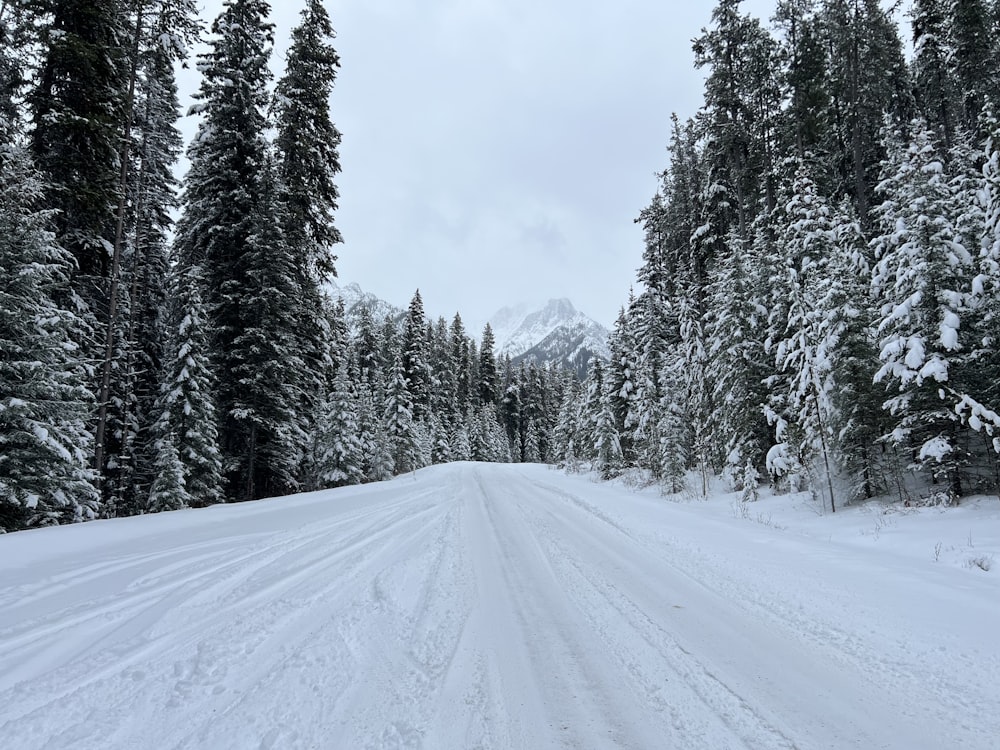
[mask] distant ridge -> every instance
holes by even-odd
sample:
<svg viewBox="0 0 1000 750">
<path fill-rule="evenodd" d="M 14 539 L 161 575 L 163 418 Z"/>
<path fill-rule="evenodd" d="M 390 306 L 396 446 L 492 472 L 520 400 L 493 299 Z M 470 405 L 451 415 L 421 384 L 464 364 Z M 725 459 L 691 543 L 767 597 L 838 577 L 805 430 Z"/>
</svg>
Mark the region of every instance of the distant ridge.
<svg viewBox="0 0 1000 750">
<path fill-rule="evenodd" d="M 495 313 L 490 320 L 496 343 L 495 351 L 498 357 L 509 356 L 513 363 L 524 361 L 540 364 L 557 364 L 574 371 L 582 378 L 586 374 L 590 359 L 595 356 L 605 359 L 610 357 L 608 342 L 609 330 L 576 309 L 569 299 L 550 299 L 543 307 L 534 310 L 524 305 L 505 307 Z"/>
<path fill-rule="evenodd" d="M 374 320 L 379 323 L 387 317 L 397 319 L 403 316 L 405 311 L 368 292 L 363 291 L 357 283 L 349 283 L 342 286 L 335 281 L 331 281 L 327 288 L 332 298 L 342 300 L 344 304 L 348 325 L 355 329 L 362 310 L 366 308 L 370 311 Z"/>
</svg>

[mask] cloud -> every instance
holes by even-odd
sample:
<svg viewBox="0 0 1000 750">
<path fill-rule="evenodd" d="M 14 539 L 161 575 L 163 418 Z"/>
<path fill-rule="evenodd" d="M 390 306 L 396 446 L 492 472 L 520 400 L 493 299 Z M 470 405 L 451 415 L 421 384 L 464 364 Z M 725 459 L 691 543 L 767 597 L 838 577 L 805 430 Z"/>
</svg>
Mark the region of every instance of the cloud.
<svg viewBox="0 0 1000 750">
<path fill-rule="evenodd" d="M 337 249 L 340 277 L 404 306 L 419 286 L 429 313 L 449 316 L 458 309 L 469 320 L 485 320 L 496 308 L 525 299 L 569 297 L 577 307 L 609 325 L 626 299 L 642 254 L 642 234 L 631 222 L 656 191 L 655 173 L 666 165 L 670 113 L 692 116 L 701 102 L 701 74 L 693 70 L 690 42 L 710 20 L 711 4 L 620 0 L 615 3 L 573 0 L 328 0 L 342 66 L 331 102 L 332 116 L 343 133 L 340 209 L 336 218 L 346 243 Z M 273 3 L 280 39 L 299 21 L 299 3 Z M 744 9 L 769 15 L 772 2 L 747 0 Z M 221 7 L 221 0 L 210 0 L 206 18 Z"/>
</svg>

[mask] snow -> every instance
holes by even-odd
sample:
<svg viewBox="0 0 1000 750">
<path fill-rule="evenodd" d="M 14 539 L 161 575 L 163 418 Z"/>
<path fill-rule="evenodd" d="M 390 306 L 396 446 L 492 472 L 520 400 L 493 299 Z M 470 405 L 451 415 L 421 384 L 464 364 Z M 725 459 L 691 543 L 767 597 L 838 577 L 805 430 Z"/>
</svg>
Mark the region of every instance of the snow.
<svg viewBox="0 0 1000 750">
<path fill-rule="evenodd" d="M 508 356 L 515 358 L 525 353 L 560 330 L 571 332 L 570 338 L 581 338 L 581 348 L 586 348 L 607 359 L 611 358 L 608 343 L 609 332 L 605 328 L 577 310 L 568 299 L 552 299 L 540 308 L 534 309 L 526 305 L 503 308 L 493 315 L 489 322 L 494 335 L 495 345 L 494 349 L 498 356 Z"/>
<path fill-rule="evenodd" d="M 940 325 L 940 339 L 943 346 L 950 351 L 954 351 L 959 348 L 958 337 L 958 333 L 960 326 L 960 320 L 957 314 L 951 310 L 946 310 Z"/>
<path fill-rule="evenodd" d="M 383 483 L 258 502 L 23 532 L 0 537 L 0 735 L 8 748 L 705 748 L 995 748 L 1000 726 L 995 706 L 1000 682 L 1000 579 L 991 561 L 1000 548 L 1000 501 L 984 497 L 952 509 L 872 505 L 823 516 L 804 494 L 738 504 L 735 495 L 716 492 L 706 501 L 682 501 L 530 465 L 509 466 L 461 463 L 427 469 Z"/>
<path fill-rule="evenodd" d="M 949 441 L 945 438 L 941 436 L 936 436 L 923 443 L 919 451 L 919 460 L 923 462 L 928 459 L 934 459 L 940 462 L 948 455 L 952 452 L 953 448 Z"/>
</svg>

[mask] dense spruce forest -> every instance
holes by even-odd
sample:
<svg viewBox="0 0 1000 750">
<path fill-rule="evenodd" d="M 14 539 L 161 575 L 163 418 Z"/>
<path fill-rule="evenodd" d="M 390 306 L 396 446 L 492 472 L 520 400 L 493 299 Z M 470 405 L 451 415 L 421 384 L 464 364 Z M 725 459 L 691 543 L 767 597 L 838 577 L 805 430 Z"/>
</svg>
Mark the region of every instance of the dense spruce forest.
<svg viewBox="0 0 1000 750">
<path fill-rule="evenodd" d="M 192 507 L 377 480 L 447 460 L 540 461 L 593 468 L 608 478 L 636 468 L 671 491 L 707 491 L 710 478 L 722 474 L 750 500 L 763 480 L 791 490 L 808 489 L 828 507 L 881 494 L 954 500 L 1000 486 L 1000 14 L 1000 3 L 983 0 L 915 0 L 906 14 L 877 0 L 781 0 L 768 21 L 744 13 L 739 0 L 720 0 L 693 46 L 693 65 L 705 74 L 704 105 L 690 120 L 674 117 L 659 190 L 639 216 L 646 244 L 637 287 L 614 327 L 611 362 L 594 360 L 584 383 L 559 369 L 498 361 L 488 326 L 477 343 L 460 318 L 428 320 L 419 291 L 398 320 L 362 309 L 352 322 L 326 289 L 335 272 L 340 135 L 329 108 L 339 65 L 331 19 L 320 0 L 306 0 L 278 80 L 270 72 L 274 27 L 264 0 L 227 0 L 209 29 L 201 28 L 194 0 L 5 0 L 0 12 L 0 531 Z M 176 178 L 182 144 L 176 66 L 194 63 L 201 76 L 198 135 L 185 147 L 190 171 Z M 191 59 L 197 41 L 207 40 L 206 52 Z"/>
<path fill-rule="evenodd" d="M 1000 369 L 1000 3 L 977 0 L 914 0 L 900 25 L 898 7 L 872 0 L 780 0 L 769 26 L 741 12 L 740 0 L 719 0 L 708 25 L 693 42 L 694 65 L 705 73 L 704 105 L 690 121 L 675 118 L 658 192 L 639 217 L 646 237 L 639 292 L 630 299 L 613 332 L 611 364 L 592 368 L 582 400 L 565 405 L 557 433 L 584 441 L 583 451 L 569 438 L 559 442 L 562 462 L 591 459 L 607 477 L 639 465 L 676 492 L 694 475 L 704 492 L 711 475 L 722 473 L 750 499 L 764 476 L 779 488 L 808 489 L 832 511 L 841 502 L 886 494 L 951 502 L 967 494 L 999 491 Z M 904 34 L 913 42 L 908 61 Z"/>
<path fill-rule="evenodd" d="M 252 499 L 380 479 L 436 462 L 459 459 L 545 461 L 559 404 L 570 376 L 553 368 L 498 363 L 488 327 L 477 346 L 457 314 L 451 322 L 426 320 L 419 291 L 402 319 L 378 319 L 366 309 L 349 331 L 344 311 L 326 292 L 335 264 L 339 132 L 328 110 L 339 64 L 330 17 L 320 0 L 305 0 L 280 79 L 272 80 L 270 57 L 274 34 L 267 1 L 228 0 L 206 35 L 193 0 L 17 0 L 0 2 L 0 426 L 0 531 Z M 181 183 L 174 173 L 184 147 L 177 126 L 181 111 L 174 72 L 204 37 L 208 50 L 197 57 L 199 130 L 185 151 L 191 167 Z"/>
</svg>

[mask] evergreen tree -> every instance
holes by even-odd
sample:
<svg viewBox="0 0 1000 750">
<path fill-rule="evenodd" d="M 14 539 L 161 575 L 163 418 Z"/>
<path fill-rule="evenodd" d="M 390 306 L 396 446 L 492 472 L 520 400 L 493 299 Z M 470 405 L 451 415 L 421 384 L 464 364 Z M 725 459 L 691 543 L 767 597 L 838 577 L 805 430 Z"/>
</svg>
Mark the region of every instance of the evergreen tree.
<svg viewBox="0 0 1000 750">
<path fill-rule="evenodd" d="M 680 340 L 678 356 L 667 359 L 666 365 L 670 383 L 662 389 L 667 396 L 672 389 L 679 389 L 685 400 L 681 425 L 674 419 L 662 434 L 672 451 L 663 453 L 665 475 L 673 477 L 676 485 L 681 466 L 696 468 L 701 480 L 701 495 L 706 498 L 709 487 L 709 474 L 713 465 L 712 428 L 714 404 L 713 399 L 714 385 L 710 369 L 709 344 L 706 332 L 706 317 L 702 300 L 704 293 L 688 285 L 681 293 L 677 303 Z M 676 397 L 672 409 L 677 409 Z M 680 447 L 684 443 L 683 453 Z"/>
<path fill-rule="evenodd" d="M 491 327 L 488 322 L 484 328 L 478 361 L 479 403 L 486 405 L 494 405 L 499 403 L 501 394 L 494 349 L 495 342 Z"/>
<path fill-rule="evenodd" d="M 224 499 L 222 492 L 222 461 L 218 441 L 217 413 L 213 398 L 214 378 L 210 360 L 208 322 L 200 291 L 202 276 L 198 265 L 183 269 L 175 267 L 172 273 L 171 292 L 176 301 L 176 319 L 168 347 L 162 387 L 157 403 L 159 417 L 154 431 L 160 440 L 170 438 L 184 467 L 185 487 L 191 507 L 200 507 L 220 502 Z"/>
<path fill-rule="evenodd" d="M 781 329 L 773 332 L 776 370 L 787 378 L 788 387 L 784 397 L 785 414 L 777 416 L 777 442 L 787 442 L 793 434 L 798 444 L 788 448 L 814 479 L 819 473 L 824 481 L 822 486 L 813 485 L 814 491 L 828 492 L 832 511 L 836 508 L 833 480 L 833 436 L 831 430 L 831 395 L 834 386 L 831 378 L 830 341 L 824 340 L 824 316 L 819 304 L 820 286 L 829 275 L 828 261 L 833 253 L 834 236 L 829 207 L 804 167 L 800 165 L 791 189 L 791 194 L 783 212 L 781 233 L 777 245 L 783 254 L 776 291 L 787 301 Z"/>
<path fill-rule="evenodd" d="M 443 429 L 448 433 L 456 423 L 460 412 L 458 400 L 458 364 L 453 357 L 455 351 L 450 338 L 449 326 L 443 317 L 439 317 L 433 328 L 428 355 L 428 364 L 432 383 L 430 399 L 431 412 L 440 419 Z"/>
<path fill-rule="evenodd" d="M 356 354 L 360 379 L 365 383 L 373 385 L 380 374 L 384 377 L 385 364 L 382 355 L 382 348 L 377 328 L 370 309 L 367 305 L 362 304 L 359 311 L 356 335 L 354 341 L 354 350 Z"/>
<path fill-rule="evenodd" d="M 692 425 L 687 418 L 694 404 L 690 390 L 685 385 L 685 352 L 677 347 L 669 355 L 660 374 L 660 379 L 663 384 L 661 401 L 658 407 L 654 434 L 657 438 L 654 476 L 663 481 L 668 492 L 677 493 L 683 491 L 686 471 L 693 446 Z M 707 488 L 703 487 L 702 496 L 707 495 Z"/>
<path fill-rule="evenodd" d="M 946 478 L 950 490 L 958 497 L 963 493 L 963 471 L 968 459 L 959 433 L 956 414 L 941 398 L 943 383 L 961 389 L 963 352 L 968 348 L 961 327 L 964 282 L 973 261 L 953 225 L 949 209 L 953 200 L 940 155 L 933 145 L 933 134 L 917 121 L 907 148 L 893 150 L 894 158 L 886 163 L 879 191 L 886 199 L 879 208 L 881 234 L 872 241 L 878 261 L 873 273 L 873 290 L 882 303 L 879 326 L 882 365 L 875 377 L 894 391 L 885 404 L 896 420 L 891 441 L 913 451 L 916 466 L 930 470 L 933 477 Z"/>
<path fill-rule="evenodd" d="M 598 409 L 594 420 L 593 431 L 594 436 L 593 455 L 593 468 L 600 473 L 603 479 L 611 479 L 620 475 L 624 468 L 624 464 L 618 431 L 615 427 L 612 406 L 609 396 L 606 392 L 601 394 Z"/>
<path fill-rule="evenodd" d="M 540 442 L 539 432 L 535 419 L 530 419 L 528 423 L 525 433 L 523 461 L 527 463 L 539 463 L 543 460 Z"/>
<path fill-rule="evenodd" d="M 835 446 L 840 467 L 846 474 L 848 499 L 870 498 L 886 491 L 882 463 L 883 451 L 878 439 L 888 430 L 882 407 L 884 390 L 873 381 L 879 366 L 878 353 L 873 336 L 874 306 L 870 291 L 871 271 L 860 226 L 851 213 L 849 204 L 845 204 L 834 215 L 832 221 L 834 248 L 827 265 L 826 277 L 819 291 L 818 307 L 822 315 L 819 328 L 820 339 L 826 342 L 834 387 L 830 393 L 832 430 L 836 436 Z"/>
<path fill-rule="evenodd" d="M 783 85 L 788 106 L 783 119 L 782 133 L 787 153 L 793 153 L 800 161 L 812 156 L 818 166 L 828 158 L 828 153 L 832 148 L 831 137 L 829 64 L 814 0 L 779 0 L 773 20 L 784 33 L 781 53 L 784 58 Z"/>
<path fill-rule="evenodd" d="M 88 465 L 93 445 L 85 423 L 94 399 L 86 385 L 87 371 L 82 364 L 77 343 L 83 322 L 55 301 L 64 296 L 73 264 L 71 256 L 57 245 L 52 234 L 45 229 L 51 217 L 37 208 L 43 194 L 42 182 L 22 149 L 0 146 L 0 351 L 0 498 L 0 528 L 7 531 L 23 527 L 91 519 L 98 513 L 99 501 Z"/>
<path fill-rule="evenodd" d="M 364 475 L 361 437 L 356 396 L 352 391 L 348 360 L 344 358 L 339 364 L 333 387 L 326 400 L 317 425 L 317 433 L 313 439 L 313 456 L 316 488 L 334 487 L 359 483 Z"/>
<path fill-rule="evenodd" d="M 381 370 L 373 371 L 371 381 L 362 380 L 359 386 L 358 399 L 358 435 L 361 441 L 362 481 L 368 482 L 385 480 L 392 477 L 394 466 L 394 459 L 385 410 L 385 377 Z"/>
<path fill-rule="evenodd" d="M 298 265 L 284 234 L 285 221 L 276 176 L 266 139 L 270 50 L 274 26 L 266 20 L 271 7 L 262 0 L 228 0 L 211 28 L 215 37 L 199 64 L 203 77 L 196 110 L 205 116 L 188 151 L 191 163 L 183 198 L 184 211 L 178 226 L 177 249 L 182 264 L 202 264 L 206 271 L 205 295 L 220 375 L 216 382 L 221 442 L 229 495 L 239 500 L 282 494 L 296 489 L 303 445 L 302 382 L 299 377 L 308 358 L 299 338 L 303 316 L 311 314 L 300 306 L 317 300 L 302 290 Z"/>
<path fill-rule="evenodd" d="M 24 100 L 29 83 L 28 76 L 32 65 L 31 54 L 34 44 L 34 23 L 37 12 L 20 4 L 6 4 L 0 17 L 0 147 L 7 147 L 15 144 L 15 139 L 23 134 L 26 126 Z"/>
<path fill-rule="evenodd" d="M 286 239 L 311 279 L 321 283 L 335 274 L 332 246 L 343 241 L 332 220 L 340 196 L 334 180 L 341 170 L 338 151 L 342 136 L 330 118 L 329 102 L 340 61 L 331 43 L 335 35 L 328 14 L 321 0 L 306 0 L 300 23 L 292 32 L 285 74 L 276 86 L 275 95 L 277 130 L 275 145 L 279 155 L 279 175 L 282 187 Z"/>
<path fill-rule="evenodd" d="M 455 384 L 457 408 L 461 414 L 467 415 L 472 402 L 473 390 L 472 373 L 470 351 L 470 343 L 460 316 L 457 312 L 449 329 L 451 348 L 451 359 L 455 373 Z"/>
<path fill-rule="evenodd" d="M 155 470 L 155 474 L 147 504 L 149 512 L 159 512 L 186 508 L 191 502 L 185 487 L 184 467 L 180 460 L 172 435 L 168 435 L 159 441 Z"/>
<path fill-rule="evenodd" d="M 338 151 L 341 135 L 330 119 L 329 102 L 340 60 L 331 44 L 334 34 L 328 15 L 321 0 L 308 0 L 301 14 L 301 22 L 292 32 L 285 73 L 275 87 L 276 134 L 275 143 L 278 159 L 279 199 L 281 206 L 284 241 L 293 259 L 297 292 L 296 319 L 294 324 L 295 344 L 302 365 L 296 375 L 299 385 L 299 422 L 303 430 L 310 431 L 312 418 L 320 409 L 318 395 L 325 390 L 324 377 L 327 332 L 323 320 L 315 313 L 325 307 L 323 287 L 335 273 L 333 246 L 343 240 L 333 221 L 339 195 L 335 180 L 340 170 Z"/>
<path fill-rule="evenodd" d="M 404 367 L 401 360 L 397 360 L 386 392 L 384 408 L 384 418 L 390 451 L 393 461 L 393 474 L 407 473 L 421 467 L 421 454 L 420 437 L 413 413 L 413 398 L 404 373 Z"/>
<path fill-rule="evenodd" d="M 913 33 L 914 54 L 912 67 L 916 104 L 922 115 L 933 128 L 945 153 L 955 145 L 960 106 L 959 97 L 961 93 L 953 76 L 950 62 L 954 52 L 950 49 L 947 20 L 949 0 L 915 0 L 911 13 Z"/>
<path fill-rule="evenodd" d="M 39 0 L 38 10 L 47 21 L 41 31 L 45 46 L 42 64 L 31 99 L 33 110 L 32 150 L 49 187 L 46 204 L 55 210 L 53 223 L 59 243 L 70 252 L 75 261 L 76 289 L 94 314 L 106 303 L 104 283 L 108 277 L 115 229 L 115 207 L 118 203 L 119 179 L 119 146 L 124 129 L 126 84 L 125 41 L 129 36 L 120 0 Z"/>
<path fill-rule="evenodd" d="M 625 431 L 629 415 L 632 411 L 632 403 L 636 395 L 636 364 L 637 352 L 628 315 L 636 306 L 636 300 L 632 297 L 627 311 L 622 308 L 609 341 L 611 359 L 608 366 L 609 395 L 616 430 L 619 434 L 619 440 L 625 462 L 632 463 L 634 459 L 634 450 L 631 438 Z"/>
<path fill-rule="evenodd" d="M 507 372 L 507 384 L 504 390 L 499 406 L 499 416 L 505 431 L 510 454 L 514 462 L 520 462 L 522 458 L 521 421 L 522 421 L 520 391 L 518 382 L 508 365 Z"/>
<path fill-rule="evenodd" d="M 429 413 L 431 400 L 431 375 L 428 358 L 428 340 L 422 299 L 417 289 L 411 302 L 405 319 L 402 344 L 402 360 L 403 372 L 411 398 L 414 419 L 421 419 Z"/>
<path fill-rule="evenodd" d="M 948 32 L 949 61 L 952 73 L 958 87 L 963 125 L 966 131 L 987 135 L 989 131 L 982 129 L 981 115 L 988 100 L 997 101 L 1000 94 L 1000 73 L 997 66 L 998 50 L 995 31 L 997 19 L 992 19 L 986 3 L 982 0 L 953 0 L 944 8 L 949 17 Z"/>
<path fill-rule="evenodd" d="M 432 414 L 428 424 L 428 430 L 431 438 L 430 463 L 435 464 L 447 463 L 452 460 L 451 436 L 445 422 L 436 414 Z"/>
<path fill-rule="evenodd" d="M 231 492 L 237 501 L 289 494 L 297 490 L 308 423 L 295 409 L 302 403 L 300 374 L 305 366 L 296 324 L 301 320 L 295 260 L 284 241 L 280 212 L 269 164 L 265 158 L 255 226 L 234 270 L 232 299 L 240 301 L 232 351 L 222 354 L 233 379 L 221 392 L 225 408 L 222 445 L 228 458 L 227 474 Z"/>
<path fill-rule="evenodd" d="M 770 442 L 764 411 L 766 396 L 763 380 L 774 369 L 767 364 L 761 332 L 767 322 L 767 309 L 755 295 L 762 286 L 754 277 L 754 264 L 748 253 L 739 251 L 740 245 L 734 238 L 732 242 L 735 249 L 718 267 L 709 292 L 709 308 L 712 312 L 707 321 L 708 371 L 713 386 L 714 426 L 714 450 L 721 454 L 722 462 L 730 472 L 741 469 L 748 459 L 759 466 Z"/>
<path fill-rule="evenodd" d="M 577 444 L 579 439 L 580 423 L 581 394 L 578 383 L 574 381 L 566 390 L 559 409 L 559 413 L 553 437 L 552 459 L 557 465 L 570 471 L 576 471 L 579 462 L 577 454 Z"/>
<path fill-rule="evenodd" d="M 823 0 L 819 14 L 829 65 L 831 120 L 834 125 L 834 172 L 836 176 L 835 196 L 849 196 L 864 232 L 870 230 L 872 219 L 870 212 L 881 163 L 885 155 L 881 135 L 884 115 L 888 114 L 894 123 L 901 124 L 911 119 L 913 110 L 910 80 L 897 27 L 878 0 Z"/>
<path fill-rule="evenodd" d="M 115 359 L 109 393 L 121 407 L 108 415 L 112 430 L 119 432 L 120 455 L 109 460 L 117 463 L 116 514 L 139 512 L 145 507 L 157 469 L 157 437 L 154 427 L 159 417 L 157 406 L 168 332 L 165 316 L 168 308 L 168 245 L 173 226 L 172 212 L 177 206 L 176 189 L 179 183 L 172 173 L 183 144 L 176 123 L 180 113 L 173 65 L 186 59 L 190 45 L 197 39 L 200 27 L 196 20 L 196 9 L 192 0 L 161 0 L 139 6 L 133 125 L 129 173 L 127 215 L 123 217 L 123 238 L 120 292 L 121 308 L 113 347 L 121 353 Z"/>
<path fill-rule="evenodd" d="M 757 19 L 740 13 L 740 0 L 720 0 L 712 13 L 713 27 L 694 40 L 695 68 L 708 67 L 705 85 L 705 104 L 699 115 L 701 128 L 706 140 L 705 158 L 710 180 L 716 190 L 724 191 L 735 219 L 734 230 L 741 239 L 747 239 L 759 205 L 773 206 L 773 188 L 770 177 L 775 159 L 773 148 L 780 91 L 772 62 L 776 53 L 775 43 Z"/>
<path fill-rule="evenodd" d="M 970 353 L 971 359 L 984 377 L 964 391 L 953 391 L 952 395 L 957 401 L 956 410 L 967 424 L 978 431 L 982 430 L 991 440 L 991 446 L 996 453 L 1000 453 L 1000 383 L 994 374 L 1000 370 L 1000 122 L 995 113 L 992 104 L 988 103 L 983 116 L 983 126 L 989 134 L 985 146 L 985 159 L 981 192 L 983 209 L 983 226 L 977 268 L 971 284 L 971 293 L 968 298 L 969 310 L 966 319 L 974 349 Z"/>
</svg>

